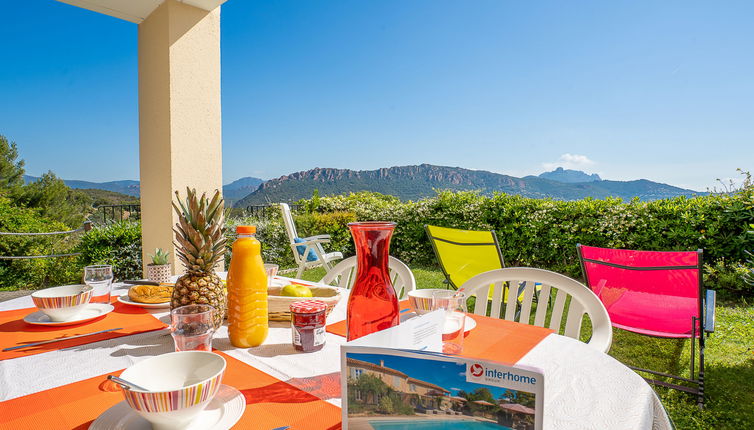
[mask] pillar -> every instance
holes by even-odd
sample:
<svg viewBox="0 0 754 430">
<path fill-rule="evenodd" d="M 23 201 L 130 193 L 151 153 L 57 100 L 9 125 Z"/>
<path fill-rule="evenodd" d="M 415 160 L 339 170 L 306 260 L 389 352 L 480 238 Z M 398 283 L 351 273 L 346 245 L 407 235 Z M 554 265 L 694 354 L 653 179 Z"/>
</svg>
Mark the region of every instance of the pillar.
<svg viewBox="0 0 754 430">
<path fill-rule="evenodd" d="M 145 276 L 150 254 L 159 247 L 171 253 L 174 273 L 183 273 L 182 265 L 177 261 L 173 241 L 173 227 L 177 221 L 171 204 L 176 189 L 184 198 L 186 186 L 211 195 L 222 187 L 220 67 L 220 7 L 207 11 L 173 0 L 166 0 L 138 26 L 139 132 L 143 259 Z"/>
</svg>

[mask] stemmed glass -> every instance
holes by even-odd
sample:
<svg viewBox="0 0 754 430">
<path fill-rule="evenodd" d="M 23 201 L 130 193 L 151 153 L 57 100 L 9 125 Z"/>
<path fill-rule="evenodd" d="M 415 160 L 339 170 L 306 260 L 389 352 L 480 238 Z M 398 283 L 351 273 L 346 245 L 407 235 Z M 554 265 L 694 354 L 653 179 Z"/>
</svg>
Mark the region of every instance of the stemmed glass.
<svg viewBox="0 0 754 430">
<path fill-rule="evenodd" d="M 99 302 L 109 304 L 110 302 L 111 289 L 113 278 L 112 266 L 108 265 L 93 265 L 84 267 L 84 283 L 89 286 L 93 287 L 93 295 L 91 301 L 93 303 Z"/>
</svg>

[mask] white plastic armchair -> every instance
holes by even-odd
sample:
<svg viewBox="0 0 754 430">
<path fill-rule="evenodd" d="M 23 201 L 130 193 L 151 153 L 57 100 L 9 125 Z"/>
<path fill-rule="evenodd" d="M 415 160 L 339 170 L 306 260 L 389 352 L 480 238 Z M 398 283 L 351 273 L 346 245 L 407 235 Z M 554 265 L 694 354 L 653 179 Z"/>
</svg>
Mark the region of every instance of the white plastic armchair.
<svg viewBox="0 0 754 430">
<path fill-rule="evenodd" d="M 416 289 L 416 282 L 413 274 L 409 267 L 398 259 L 391 256 L 389 258 L 389 275 L 394 289 L 399 300 L 404 299 L 408 294 L 408 292 Z M 357 258 L 354 256 L 345 259 L 332 268 L 320 281 L 321 283 L 350 289 L 354 284 L 357 273 Z"/>
<path fill-rule="evenodd" d="M 530 268 L 503 268 L 482 273 L 468 280 L 458 289 L 466 291 L 467 297 L 476 296 L 476 301 L 473 313 L 543 327 L 549 327 L 557 333 L 579 340 L 583 318 L 586 313 L 591 321 L 592 333 L 587 345 L 605 353 L 609 351 L 612 340 L 612 328 L 609 316 L 604 306 L 596 295 L 586 286 L 575 280 L 560 274 L 542 269 Z M 509 294 L 503 310 L 504 289 L 510 285 L 523 286 L 523 299 L 519 303 L 517 294 Z M 535 285 L 541 288 L 533 317 L 532 315 L 533 299 L 535 295 Z M 491 301 L 488 296 L 491 285 L 493 290 Z M 561 332 L 565 315 L 565 326 Z M 550 302 L 554 293 L 554 302 Z"/>
<path fill-rule="evenodd" d="M 333 262 L 343 258 L 342 252 L 334 252 L 326 253 L 322 245 L 330 242 L 330 235 L 320 235 L 303 238 L 299 238 L 289 205 L 281 202 L 280 206 L 285 227 L 291 249 L 293 253 L 294 259 L 298 267 L 296 278 L 300 278 L 305 269 L 323 266 L 328 274 L 333 266 Z M 308 257 L 312 252 L 316 258 L 312 259 Z M 298 251 L 303 247 L 303 252 Z"/>
</svg>

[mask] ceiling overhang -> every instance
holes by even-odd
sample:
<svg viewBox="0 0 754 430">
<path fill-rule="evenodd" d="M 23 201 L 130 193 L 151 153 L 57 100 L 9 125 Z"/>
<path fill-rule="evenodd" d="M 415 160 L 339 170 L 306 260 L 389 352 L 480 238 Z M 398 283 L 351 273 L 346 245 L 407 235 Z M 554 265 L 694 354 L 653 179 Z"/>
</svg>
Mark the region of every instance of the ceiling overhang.
<svg viewBox="0 0 754 430">
<path fill-rule="evenodd" d="M 103 14 L 139 24 L 151 14 L 165 0 L 57 0 L 61 2 Z M 202 9 L 209 11 L 214 9 L 228 0 L 177 0 L 181 2 Z"/>
</svg>

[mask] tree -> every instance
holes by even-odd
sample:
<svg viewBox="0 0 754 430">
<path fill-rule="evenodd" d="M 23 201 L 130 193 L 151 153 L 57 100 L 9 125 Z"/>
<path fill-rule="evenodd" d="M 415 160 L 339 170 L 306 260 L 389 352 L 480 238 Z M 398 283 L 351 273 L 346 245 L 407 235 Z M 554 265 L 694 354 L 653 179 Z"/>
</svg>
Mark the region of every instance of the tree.
<svg viewBox="0 0 754 430">
<path fill-rule="evenodd" d="M 12 190 L 21 187 L 24 183 L 23 174 L 24 176 L 24 160 L 18 160 L 18 152 L 16 142 L 9 142 L 5 136 L 0 135 L 0 193 L 7 194 L 8 190 Z"/>
<path fill-rule="evenodd" d="M 42 175 L 40 179 L 24 186 L 17 191 L 14 199 L 16 204 L 25 207 L 38 209 L 42 216 L 62 222 L 71 228 L 79 226 L 86 218 L 91 210 L 92 198 L 80 191 L 69 188 L 62 180 L 58 178 L 51 171 Z"/>
<path fill-rule="evenodd" d="M 483 387 L 481 387 L 476 389 L 473 393 L 475 397 L 474 401 L 475 400 L 483 400 L 494 404 L 495 403 L 495 399 L 491 392 L 487 388 Z"/>
</svg>

